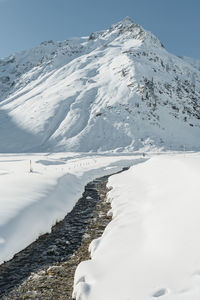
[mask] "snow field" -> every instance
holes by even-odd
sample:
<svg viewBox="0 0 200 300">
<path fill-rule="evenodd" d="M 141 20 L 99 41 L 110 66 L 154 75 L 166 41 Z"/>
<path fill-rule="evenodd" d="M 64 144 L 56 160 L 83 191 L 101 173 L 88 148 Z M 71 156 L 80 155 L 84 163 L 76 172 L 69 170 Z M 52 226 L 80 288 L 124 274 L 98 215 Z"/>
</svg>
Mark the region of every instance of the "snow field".
<svg viewBox="0 0 200 300">
<path fill-rule="evenodd" d="M 74 295 L 77 300 L 148 300 L 152 299 L 187 300 L 200 299 L 200 241 L 199 237 L 200 223 L 199 181 L 200 177 L 200 154 L 180 154 L 155 156 L 148 160 L 132 167 L 127 171 L 109 178 L 108 186 L 112 188 L 108 195 L 113 209 L 108 213 L 113 216 L 113 220 L 109 223 L 101 238 L 93 241 L 90 247 L 92 259 L 81 263 L 76 270 L 74 286 Z"/>
<path fill-rule="evenodd" d="M 27 246 L 36 239 L 41 234 L 51 231 L 51 227 L 58 221 L 62 219 L 73 207 L 82 194 L 85 185 L 94 178 L 118 171 L 123 167 L 131 164 L 140 157 L 138 156 L 98 155 L 63 153 L 58 154 L 1 154 L 0 157 L 0 222 L 0 263 L 11 258 L 15 254 Z M 30 174 L 30 159 L 32 164 L 33 172 Z"/>
</svg>

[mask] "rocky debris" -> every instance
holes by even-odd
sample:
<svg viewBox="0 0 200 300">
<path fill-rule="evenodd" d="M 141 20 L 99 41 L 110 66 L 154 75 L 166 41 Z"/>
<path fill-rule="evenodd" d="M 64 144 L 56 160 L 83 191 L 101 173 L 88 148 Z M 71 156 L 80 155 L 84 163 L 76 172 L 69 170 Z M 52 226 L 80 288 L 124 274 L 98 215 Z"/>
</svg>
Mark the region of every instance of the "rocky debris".
<svg viewBox="0 0 200 300">
<path fill-rule="evenodd" d="M 52 232 L 41 236 L 33 243 L 25 249 L 14 256 L 14 258 L 0 266 L 0 300 L 7 300 L 34 299 L 51 300 L 71 300 L 72 291 L 73 287 L 74 273 L 77 266 L 81 261 L 89 259 L 90 255 L 88 251 L 88 247 L 92 240 L 101 236 L 105 228 L 111 219 L 107 214 L 110 209 L 110 205 L 106 200 L 107 190 L 106 185 L 109 175 L 95 180 L 86 186 L 82 197 L 77 203 L 71 212 L 63 220 L 52 227 Z"/>
</svg>

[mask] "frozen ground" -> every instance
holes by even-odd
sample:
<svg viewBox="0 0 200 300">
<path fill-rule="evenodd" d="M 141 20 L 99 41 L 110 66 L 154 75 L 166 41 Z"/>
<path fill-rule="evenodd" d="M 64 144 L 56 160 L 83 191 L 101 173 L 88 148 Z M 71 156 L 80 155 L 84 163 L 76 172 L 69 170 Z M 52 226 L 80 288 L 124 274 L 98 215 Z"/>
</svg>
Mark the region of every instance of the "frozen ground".
<svg viewBox="0 0 200 300">
<path fill-rule="evenodd" d="M 93 241 L 90 247 L 92 257 L 90 261 L 82 262 L 77 269 L 75 277 L 74 294 L 77 300 L 148 300 L 152 299 L 179 300 L 200 300 L 200 240 L 199 236 L 200 226 L 200 191 L 199 187 L 200 171 L 200 153 L 187 154 L 158 155 L 140 164 L 133 166 L 126 172 L 110 177 L 109 185 L 113 189 L 108 193 L 112 208 L 111 212 L 113 219 L 100 239 Z"/>
<path fill-rule="evenodd" d="M 11 258 L 16 253 L 21 250 L 37 238 L 41 234 L 50 231 L 52 225 L 63 218 L 72 208 L 83 192 L 85 184 L 92 180 L 105 174 L 113 173 L 128 165 L 135 163 L 139 156 L 102 155 L 60 153 L 58 154 L 0 154 L 0 246 L 0 263 Z M 30 159 L 32 163 L 33 171 L 34 172 L 30 173 Z"/>
</svg>

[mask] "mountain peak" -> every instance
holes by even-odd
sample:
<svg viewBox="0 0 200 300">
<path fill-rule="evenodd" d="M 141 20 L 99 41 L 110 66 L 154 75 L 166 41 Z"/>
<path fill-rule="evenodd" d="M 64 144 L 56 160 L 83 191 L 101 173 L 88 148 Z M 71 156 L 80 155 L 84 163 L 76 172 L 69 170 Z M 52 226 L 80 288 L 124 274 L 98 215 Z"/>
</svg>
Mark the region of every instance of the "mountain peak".
<svg viewBox="0 0 200 300">
<path fill-rule="evenodd" d="M 122 23 L 125 25 L 127 24 L 128 25 L 135 23 L 129 16 L 125 17 L 121 22 Z"/>
<path fill-rule="evenodd" d="M 160 41 L 155 35 L 150 32 L 146 30 L 140 25 L 134 22 L 131 18 L 127 16 L 124 19 L 117 23 L 112 25 L 109 30 L 109 31 L 114 32 L 118 32 L 118 35 L 121 36 L 125 37 L 127 39 L 135 39 L 140 41 L 149 48 L 150 47 L 163 47 L 162 43 Z"/>
<path fill-rule="evenodd" d="M 111 150 L 122 151 L 130 151 L 160 148 L 173 150 L 182 150 L 184 144 L 187 149 L 195 150 L 200 148 L 199 134 L 200 130 L 200 75 L 198 62 L 188 59 L 180 59 L 164 50 L 159 40 L 150 32 L 127 17 L 104 31 L 93 33 L 88 37 L 77 38 L 59 42 L 48 41 L 37 47 L 14 55 L 6 59 L 0 61 L 0 96 L 1 100 L 0 123 L 0 151 L 5 152 L 13 151 L 18 152 L 35 151 L 85 151 L 107 151 Z"/>
<path fill-rule="evenodd" d="M 115 29 L 130 28 L 136 27 L 138 28 L 142 28 L 140 29 L 144 30 L 141 26 L 135 23 L 131 18 L 127 16 L 128 17 L 126 17 L 120 21 L 112 25 L 111 28 Z"/>
</svg>

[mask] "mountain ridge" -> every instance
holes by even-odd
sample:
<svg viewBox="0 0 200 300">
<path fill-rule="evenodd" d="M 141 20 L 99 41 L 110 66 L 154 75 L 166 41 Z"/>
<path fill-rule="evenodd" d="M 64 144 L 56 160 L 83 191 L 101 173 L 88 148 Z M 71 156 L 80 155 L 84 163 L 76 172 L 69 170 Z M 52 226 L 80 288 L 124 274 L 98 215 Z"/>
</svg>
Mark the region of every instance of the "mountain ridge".
<svg viewBox="0 0 200 300">
<path fill-rule="evenodd" d="M 51 151 L 119 151 L 175 150 L 182 150 L 186 147 L 192 150 L 198 150 L 200 146 L 199 136 L 200 132 L 200 72 L 198 66 L 198 61 L 183 57 L 178 57 L 167 52 L 160 41 L 152 34 L 133 22 L 129 17 L 113 25 L 109 29 L 93 33 L 88 37 L 76 38 L 60 42 L 47 41 L 32 49 L 15 54 L 5 59 L 0 59 L 0 122 L 0 152 Z"/>
</svg>

